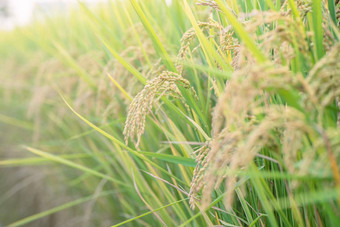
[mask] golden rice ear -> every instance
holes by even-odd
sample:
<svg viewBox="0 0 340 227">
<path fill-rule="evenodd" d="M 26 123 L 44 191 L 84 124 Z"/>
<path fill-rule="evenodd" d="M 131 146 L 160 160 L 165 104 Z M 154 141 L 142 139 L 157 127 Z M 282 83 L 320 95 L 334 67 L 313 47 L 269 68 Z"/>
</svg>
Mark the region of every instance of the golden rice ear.
<svg viewBox="0 0 340 227">
<path fill-rule="evenodd" d="M 218 5 L 215 1 L 211 0 L 199 0 L 196 4 L 196 5 L 207 6 L 208 6 L 218 11 L 220 11 L 220 9 Z"/>
<path fill-rule="evenodd" d="M 231 51 L 239 47 L 238 41 L 233 38 L 234 33 L 231 27 L 225 28 L 219 23 L 211 18 L 208 22 L 198 22 L 198 27 L 202 30 L 215 29 L 219 31 L 210 37 L 219 39 L 219 50 L 220 54 L 226 54 L 227 51 Z M 182 62 L 186 55 L 189 51 L 193 54 L 193 53 L 197 51 L 201 44 L 199 44 L 190 51 L 190 50 L 190 46 L 193 41 L 196 37 L 196 33 L 194 28 L 189 28 L 183 35 L 181 39 L 181 46 L 177 56 L 176 63 L 176 69 L 180 75 L 183 73 L 183 67 Z M 235 51 L 236 56 L 237 51 Z"/>
<path fill-rule="evenodd" d="M 140 142 L 141 135 L 143 134 L 145 127 L 145 123 L 146 117 L 152 110 L 153 105 L 159 101 L 161 97 L 166 96 L 170 96 L 176 98 L 181 98 L 182 95 L 177 86 L 177 84 L 181 84 L 184 88 L 189 89 L 190 85 L 189 81 L 185 79 L 180 75 L 176 73 L 167 71 L 163 71 L 159 76 L 147 82 L 143 90 L 136 95 L 129 107 L 128 113 L 123 133 L 124 135 L 125 143 L 128 144 L 128 140 L 130 137 L 137 148 Z"/>
<path fill-rule="evenodd" d="M 195 152 L 196 156 L 195 161 L 196 159 L 196 166 L 194 170 L 189 193 L 189 200 L 190 206 L 193 210 L 195 207 L 195 202 L 196 198 L 195 198 L 199 190 L 202 188 L 203 182 L 202 176 L 208 164 L 206 157 L 210 149 L 209 144 L 209 142 L 208 142 L 196 151 Z"/>
<path fill-rule="evenodd" d="M 320 106 L 324 108 L 340 96 L 340 65 L 339 61 L 340 57 L 340 44 L 338 43 L 330 49 L 330 51 L 318 62 L 315 65 L 309 73 L 306 81 L 309 86 L 309 95 L 313 98 L 317 100 L 315 104 Z"/>
<path fill-rule="evenodd" d="M 340 44 L 336 44 L 310 71 L 307 78 L 294 74 L 286 67 L 275 65 L 247 65 L 235 72 L 232 78 L 228 81 L 224 92 L 220 97 L 214 109 L 212 123 L 213 137 L 203 159 L 199 154 L 190 191 L 192 208 L 196 202 L 194 199 L 201 189 L 202 191 L 202 206 L 207 207 L 211 201 L 211 193 L 224 182 L 226 190 L 225 206 L 231 209 L 234 196 L 234 189 L 238 179 L 233 173 L 242 170 L 246 170 L 263 148 L 271 149 L 272 152 L 283 153 L 282 164 L 290 173 L 302 175 L 309 174 L 316 174 L 310 169 L 311 165 L 330 173 L 335 171 L 329 167 L 326 171 L 324 167 L 317 167 L 319 162 L 326 164 L 328 159 L 327 152 L 319 152 L 327 147 L 332 150 L 332 140 L 335 134 L 322 129 L 317 130 L 307 120 L 306 115 L 293 107 L 282 105 L 266 105 L 266 100 L 270 96 L 266 93 L 280 89 L 293 89 L 298 92 L 301 99 L 299 103 L 317 122 L 320 128 L 322 124 L 322 116 L 329 103 L 339 102 L 340 90 L 340 64 L 338 60 L 340 56 Z M 297 181 L 291 180 L 287 190 L 293 190 L 300 186 Z M 309 138 L 317 138 L 312 144 L 307 145 L 302 142 Z M 320 139 L 320 130 L 328 137 L 327 141 Z"/>
</svg>

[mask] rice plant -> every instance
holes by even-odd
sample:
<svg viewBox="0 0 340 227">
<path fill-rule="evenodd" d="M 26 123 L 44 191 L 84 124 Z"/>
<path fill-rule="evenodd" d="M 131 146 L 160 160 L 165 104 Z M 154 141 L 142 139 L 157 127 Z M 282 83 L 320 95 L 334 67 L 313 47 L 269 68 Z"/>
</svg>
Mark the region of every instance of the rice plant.
<svg viewBox="0 0 340 227">
<path fill-rule="evenodd" d="M 114 0 L 90 9 L 80 1 L 77 8 L 61 15 L 36 21 L 27 26 L 0 33 L 0 77 L 1 81 L 0 120 L 0 180 L 5 183 L 0 186 L 0 224 L 7 226 L 289 226 L 340 226 L 340 60 L 339 27 L 340 1 L 302 0 L 273 1 L 269 0 L 230 1 L 218 0 L 128 1 Z"/>
</svg>

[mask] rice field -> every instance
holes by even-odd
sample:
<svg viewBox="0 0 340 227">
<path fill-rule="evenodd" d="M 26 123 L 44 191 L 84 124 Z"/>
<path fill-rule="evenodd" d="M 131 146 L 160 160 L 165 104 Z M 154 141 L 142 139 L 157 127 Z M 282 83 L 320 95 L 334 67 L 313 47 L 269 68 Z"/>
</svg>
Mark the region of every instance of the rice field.
<svg viewBox="0 0 340 227">
<path fill-rule="evenodd" d="M 170 2 L 162 0 L 113 0 L 91 8 L 79 1 L 79 6 L 70 12 L 36 21 L 26 26 L 0 33 L 0 226 L 250 226 L 340 226 L 340 4 L 338 0 L 174 0 Z"/>
</svg>

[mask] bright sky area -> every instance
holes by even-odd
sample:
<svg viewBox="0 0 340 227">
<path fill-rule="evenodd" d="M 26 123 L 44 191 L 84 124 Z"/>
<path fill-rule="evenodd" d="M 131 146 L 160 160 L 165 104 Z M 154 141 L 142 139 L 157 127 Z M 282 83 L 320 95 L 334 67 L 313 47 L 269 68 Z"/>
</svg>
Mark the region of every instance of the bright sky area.
<svg viewBox="0 0 340 227">
<path fill-rule="evenodd" d="M 38 14 L 51 13 L 60 11 L 66 8 L 68 8 L 77 3 L 77 0 L 0 0 L 0 29 L 9 30 L 16 26 L 24 25 L 28 23 L 32 20 L 33 16 Z M 82 0 L 82 2 L 93 4 L 104 1 L 106 0 Z"/>
</svg>

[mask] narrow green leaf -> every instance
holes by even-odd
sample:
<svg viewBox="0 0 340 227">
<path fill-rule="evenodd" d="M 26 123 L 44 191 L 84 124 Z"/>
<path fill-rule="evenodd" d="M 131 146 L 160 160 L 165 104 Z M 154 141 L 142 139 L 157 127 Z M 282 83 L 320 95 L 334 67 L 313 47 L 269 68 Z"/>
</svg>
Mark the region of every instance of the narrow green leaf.
<svg viewBox="0 0 340 227">
<path fill-rule="evenodd" d="M 2 114 L 0 114 L 0 122 L 17 127 L 28 130 L 33 130 L 33 125 L 29 122 L 24 121 L 16 118 L 7 116 Z"/>
<path fill-rule="evenodd" d="M 25 218 L 15 222 L 9 225 L 10 227 L 14 227 L 21 226 L 27 224 L 31 222 L 47 216 L 58 212 L 77 205 L 81 204 L 94 199 L 112 194 L 114 192 L 108 191 L 107 192 L 103 192 L 95 196 L 92 195 L 90 196 L 79 199 L 73 201 L 53 208 L 36 214 Z"/>
<path fill-rule="evenodd" d="M 143 214 L 127 220 L 117 224 L 116 224 L 111 227 L 117 227 L 128 223 L 136 220 L 145 216 L 161 210 L 170 206 L 177 204 L 186 200 L 188 200 L 188 198 L 184 199 L 183 199 L 166 205 L 150 211 Z"/>
<path fill-rule="evenodd" d="M 105 131 L 101 129 L 86 119 L 74 110 L 62 95 L 63 94 L 59 93 L 61 97 L 65 103 L 73 113 L 77 116 L 88 125 L 104 136 L 109 139 L 116 144 L 125 149 L 134 155 L 143 160 L 149 163 L 153 166 L 161 171 L 167 175 L 171 176 L 172 177 L 181 182 L 183 182 L 182 180 L 170 173 L 165 170 L 150 160 L 144 157 L 143 152 L 141 151 L 137 151 L 131 148 L 126 145 L 121 141 L 116 138 Z"/>
<path fill-rule="evenodd" d="M 320 59 L 322 58 L 324 54 L 323 39 L 322 19 L 322 7 L 321 0 L 313 0 L 312 3 L 312 8 L 313 12 L 312 14 L 313 22 L 313 26 L 314 38 L 315 42 L 314 45 L 316 49 L 317 58 Z"/>
<path fill-rule="evenodd" d="M 335 4 L 334 0 L 328 0 L 328 8 L 332 19 L 335 25 L 336 23 L 337 25 L 336 13 L 335 8 Z"/>
<path fill-rule="evenodd" d="M 60 157 L 55 155 L 50 154 L 43 151 L 38 150 L 30 147 L 25 147 L 27 150 L 35 154 L 55 162 L 57 162 L 61 164 L 66 165 L 73 168 L 78 169 L 82 171 L 101 178 L 106 179 L 119 185 L 123 186 L 127 186 L 130 187 L 127 184 L 102 173 L 96 171 L 87 167 L 80 165 L 76 163 Z"/>
<path fill-rule="evenodd" d="M 178 156 L 170 155 L 166 154 L 162 154 L 149 152 L 143 152 L 144 155 L 151 157 L 153 157 L 160 160 L 166 161 L 171 163 L 180 164 L 187 166 L 194 167 L 196 166 L 195 160 L 194 159 Z"/>
<path fill-rule="evenodd" d="M 34 165 L 44 163 L 51 161 L 50 159 L 42 158 L 22 158 L 20 159 L 16 159 L 0 160 L 0 167 L 16 166 L 29 165 Z M 91 154 L 83 153 L 79 153 L 81 154 L 76 154 L 62 155 L 58 157 L 60 157 L 66 159 L 86 158 L 91 157 Z"/>
<path fill-rule="evenodd" d="M 142 9 L 139 5 L 136 0 L 130 0 L 130 2 L 135 10 L 145 28 L 149 35 L 157 52 L 162 59 L 163 62 L 170 71 L 176 72 L 176 69 L 174 65 L 171 61 L 169 56 L 166 50 L 162 44 L 155 31 L 144 13 Z"/>
<path fill-rule="evenodd" d="M 130 64 L 123 58 L 119 55 L 119 53 L 114 50 L 102 37 L 99 37 L 99 38 L 104 45 L 117 60 L 131 73 L 143 84 L 145 85 L 146 84 L 146 80 L 144 76 L 134 67 Z"/>
</svg>

